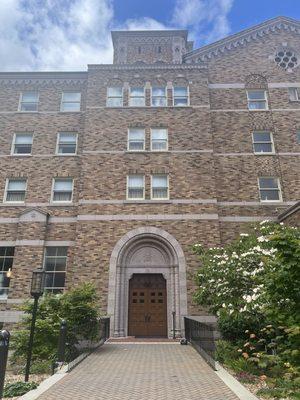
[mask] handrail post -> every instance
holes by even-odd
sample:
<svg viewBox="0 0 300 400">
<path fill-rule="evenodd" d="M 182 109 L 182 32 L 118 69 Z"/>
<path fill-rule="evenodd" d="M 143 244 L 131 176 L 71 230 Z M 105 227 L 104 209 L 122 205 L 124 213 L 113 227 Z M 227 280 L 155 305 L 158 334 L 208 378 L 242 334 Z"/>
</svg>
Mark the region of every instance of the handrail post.
<svg viewBox="0 0 300 400">
<path fill-rule="evenodd" d="M 64 320 L 61 321 L 60 330 L 58 344 L 58 363 L 64 363 L 65 359 L 65 352 L 66 342 L 67 326 L 67 322 Z"/>
<path fill-rule="evenodd" d="M 2 330 L 0 333 L 0 399 L 2 399 L 5 379 L 5 375 L 7 363 L 9 345 L 10 337 L 10 332 L 6 330 Z"/>
<path fill-rule="evenodd" d="M 175 320 L 176 322 L 175 318 L 176 314 L 175 311 L 172 311 L 172 316 L 173 332 L 173 341 L 176 337 L 176 324 Z"/>
</svg>

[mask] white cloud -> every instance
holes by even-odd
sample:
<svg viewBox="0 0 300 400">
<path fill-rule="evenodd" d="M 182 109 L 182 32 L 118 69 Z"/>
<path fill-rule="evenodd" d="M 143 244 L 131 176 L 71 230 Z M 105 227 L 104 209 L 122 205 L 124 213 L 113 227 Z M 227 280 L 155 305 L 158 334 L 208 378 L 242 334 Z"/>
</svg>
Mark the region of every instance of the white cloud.
<svg viewBox="0 0 300 400">
<path fill-rule="evenodd" d="M 228 34 L 230 29 L 227 17 L 234 0 L 176 0 L 172 19 L 167 26 L 154 19 L 147 17 L 136 19 L 130 19 L 118 24 L 114 20 L 113 0 L 0 0 L 0 71 L 35 70 L 85 70 L 88 63 L 112 63 L 112 45 L 110 35 L 111 29 L 147 30 L 162 29 L 167 29 L 172 27 L 189 28 L 193 36 L 205 43 L 215 40 Z"/>
<path fill-rule="evenodd" d="M 191 35 L 195 39 L 204 43 L 209 43 L 224 37 L 230 33 L 230 25 L 228 19 L 228 15 L 233 5 L 234 0 L 177 0 L 175 6 L 172 19 L 173 24 L 183 28 L 189 28 Z"/>
</svg>

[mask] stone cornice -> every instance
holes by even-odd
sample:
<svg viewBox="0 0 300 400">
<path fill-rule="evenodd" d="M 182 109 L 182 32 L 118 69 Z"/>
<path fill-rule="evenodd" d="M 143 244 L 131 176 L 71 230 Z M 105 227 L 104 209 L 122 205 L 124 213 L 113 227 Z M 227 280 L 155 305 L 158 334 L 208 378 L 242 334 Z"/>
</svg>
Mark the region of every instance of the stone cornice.
<svg viewBox="0 0 300 400">
<path fill-rule="evenodd" d="M 135 70 L 133 71 L 140 70 L 178 70 L 207 69 L 206 65 L 188 64 L 88 64 L 88 71 L 95 70 Z"/>
<path fill-rule="evenodd" d="M 34 86 L 34 85 L 41 86 L 53 85 L 76 86 L 81 86 L 86 84 L 87 78 L 87 72 L 84 71 L 80 72 L 0 72 L 0 86 L 23 86 L 27 85 Z"/>
<path fill-rule="evenodd" d="M 293 32 L 300 34 L 300 21 L 286 17 L 279 17 L 272 19 L 248 29 L 242 31 L 236 34 L 231 35 L 223 39 L 188 53 L 184 57 L 184 62 L 188 63 L 191 62 L 198 62 L 205 61 L 226 52 L 245 45 L 250 42 L 258 39 L 275 32 L 282 30 Z"/>
</svg>

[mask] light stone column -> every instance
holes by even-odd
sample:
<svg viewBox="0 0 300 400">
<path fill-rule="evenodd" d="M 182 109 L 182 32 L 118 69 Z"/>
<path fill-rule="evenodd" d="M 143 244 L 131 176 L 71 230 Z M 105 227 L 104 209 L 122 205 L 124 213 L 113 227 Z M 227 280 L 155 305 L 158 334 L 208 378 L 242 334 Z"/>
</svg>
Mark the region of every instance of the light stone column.
<svg viewBox="0 0 300 400">
<path fill-rule="evenodd" d="M 174 279 L 175 303 L 175 316 L 176 326 L 175 333 L 176 337 L 180 337 L 181 335 L 181 331 L 180 320 L 181 322 L 180 313 L 180 299 L 179 280 L 179 268 L 177 264 L 174 268 Z"/>
<path fill-rule="evenodd" d="M 121 269 L 120 265 L 117 265 L 116 272 L 116 279 L 115 298 L 115 310 L 114 315 L 115 313 L 114 322 L 114 337 L 119 337 L 120 335 L 120 297 L 121 277 Z"/>
</svg>

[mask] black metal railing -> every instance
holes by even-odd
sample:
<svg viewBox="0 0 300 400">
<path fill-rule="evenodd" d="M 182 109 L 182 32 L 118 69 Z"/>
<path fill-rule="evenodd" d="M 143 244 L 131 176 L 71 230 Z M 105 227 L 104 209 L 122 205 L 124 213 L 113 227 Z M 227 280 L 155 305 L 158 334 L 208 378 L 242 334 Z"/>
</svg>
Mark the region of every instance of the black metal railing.
<svg viewBox="0 0 300 400">
<path fill-rule="evenodd" d="M 217 364 L 215 360 L 216 344 L 217 340 L 220 338 L 220 334 L 217 328 L 217 322 L 202 322 L 197 319 L 197 317 L 184 317 L 185 333 L 185 337 L 202 356 L 211 367 L 216 370 L 217 368 Z"/>
<path fill-rule="evenodd" d="M 0 399 L 2 399 L 4 386 L 6 369 L 7 363 L 9 344 L 10 338 L 10 333 L 6 330 L 2 330 L 0 333 Z"/>
<path fill-rule="evenodd" d="M 109 338 L 110 332 L 110 317 L 105 317 L 90 321 L 88 321 L 84 324 L 70 327 L 68 325 L 68 321 L 64 320 L 61 323 L 58 341 L 58 345 L 57 360 L 54 364 L 54 369 L 66 362 L 69 363 L 71 362 L 82 353 L 90 352 L 105 342 Z"/>
</svg>

